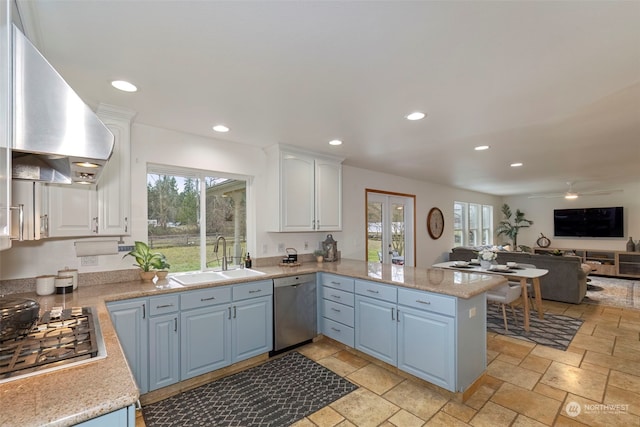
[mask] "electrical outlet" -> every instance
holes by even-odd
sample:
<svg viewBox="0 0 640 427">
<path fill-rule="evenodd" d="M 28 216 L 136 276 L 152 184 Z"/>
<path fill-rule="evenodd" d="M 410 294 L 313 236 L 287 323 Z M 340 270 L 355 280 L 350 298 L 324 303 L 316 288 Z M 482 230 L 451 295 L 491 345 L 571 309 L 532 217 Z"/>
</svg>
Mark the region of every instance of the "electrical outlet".
<svg viewBox="0 0 640 427">
<path fill-rule="evenodd" d="M 477 312 L 476 307 L 473 307 L 469 309 L 469 318 L 472 318 L 476 316 Z"/>
<path fill-rule="evenodd" d="M 309 245 L 308 241 L 305 241 L 304 244 L 304 249 L 307 250 L 308 250 L 309 246 Z"/>
<path fill-rule="evenodd" d="M 262 251 L 263 254 L 267 254 L 268 252 L 268 246 L 267 244 L 263 244 Z"/>
<path fill-rule="evenodd" d="M 81 258 L 81 266 L 97 266 L 98 264 L 98 257 L 96 256 L 84 256 L 79 258 Z"/>
<path fill-rule="evenodd" d="M 278 246 L 278 252 L 281 253 L 285 252 L 285 247 L 284 243 L 279 243 Z"/>
</svg>

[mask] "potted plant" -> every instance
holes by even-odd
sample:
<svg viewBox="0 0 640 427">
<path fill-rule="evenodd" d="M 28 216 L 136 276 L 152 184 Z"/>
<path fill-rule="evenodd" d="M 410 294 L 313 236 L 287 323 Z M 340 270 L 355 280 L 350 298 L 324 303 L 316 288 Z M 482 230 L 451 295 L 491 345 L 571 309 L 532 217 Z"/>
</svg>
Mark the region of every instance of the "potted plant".
<svg viewBox="0 0 640 427">
<path fill-rule="evenodd" d="M 498 236 L 503 235 L 512 240 L 514 250 L 519 250 L 527 252 L 531 252 L 531 248 L 527 246 L 517 244 L 517 236 L 521 228 L 526 228 L 533 224 L 533 221 L 526 219 L 525 214 L 518 209 L 512 221 L 513 214 L 508 204 L 503 204 L 501 211 L 505 217 L 500 222 L 496 230 Z"/>
<path fill-rule="evenodd" d="M 135 241 L 133 250 L 124 255 L 123 258 L 127 256 L 131 256 L 135 258 L 136 262 L 133 266 L 137 266 L 141 269 L 140 276 L 143 281 L 152 281 L 156 273 L 153 269 L 155 265 L 163 256 L 162 254 L 156 252 L 152 252 L 149 246 L 145 242 L 139 241 Z"/>
<path fill-rule="evenodd" d="M 153 268 L 156 270 L 155 273 L 159 280 L 167 279 L 166 278 L 169 272 L 170 265 L 167 260 L 164 254 L 160 254 L 160 258 L 156 259 L 153 264 Z"/>
<path fill-rule="evenodd" d="M 320 249 L 316 249 L 313 254 L 316 256 L 316 261 L 319 263 L 323 262 L 323 261 L 325 255 L 325 251 Z"/>
</svg>

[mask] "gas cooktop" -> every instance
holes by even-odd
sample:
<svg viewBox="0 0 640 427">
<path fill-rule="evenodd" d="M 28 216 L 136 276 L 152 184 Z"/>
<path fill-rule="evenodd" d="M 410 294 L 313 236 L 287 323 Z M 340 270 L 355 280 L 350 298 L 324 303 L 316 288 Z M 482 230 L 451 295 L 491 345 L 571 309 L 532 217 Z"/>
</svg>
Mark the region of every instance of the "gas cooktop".
<svg viewBox="0 0 640 427">
<path fill-rule="evenodd" d="M 91 307 L 75 307 L 66 309 L 55 307 L 42 315 L 36 325 L 29 334 L 23 337 L 0 342 L 0 382 L 8 381 L 67 367 L 105 357 L 106 353 L 99 323 L 94 317 Z"/>
</svg>

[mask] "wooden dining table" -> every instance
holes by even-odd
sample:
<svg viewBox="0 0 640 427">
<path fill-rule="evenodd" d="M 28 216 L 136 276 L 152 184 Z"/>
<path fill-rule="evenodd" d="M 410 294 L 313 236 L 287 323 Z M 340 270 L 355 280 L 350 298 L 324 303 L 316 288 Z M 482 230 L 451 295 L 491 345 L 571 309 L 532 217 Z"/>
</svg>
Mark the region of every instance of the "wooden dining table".
<svg viewBox="0 0 640 427">
<path fill-rule="evenodd" d="M 492 274 L 496 274 L 501 275 L 508 279 L 517 279 L 521 285 L 522 291 L 524 311 L 524 329 L 529 332 L 530 324 L 530 311 L 528 293 L 527 281 L 531 281 L 532 286 L 534 293 L 536 308 L 539 319 L 544 319 L 540 286 L 540 278 L 547 274 L 549 270 L 543 269 L 520 267 L 517 266 L 506 270 L 488 269 L 483 269 L 480 265 L 470 264 L 467 266 L 456 265 L 457 261 L 450 261 L 435 264 L 431 267 L 438 268 L 451 269 L 469 273 Z"/>
</svg>

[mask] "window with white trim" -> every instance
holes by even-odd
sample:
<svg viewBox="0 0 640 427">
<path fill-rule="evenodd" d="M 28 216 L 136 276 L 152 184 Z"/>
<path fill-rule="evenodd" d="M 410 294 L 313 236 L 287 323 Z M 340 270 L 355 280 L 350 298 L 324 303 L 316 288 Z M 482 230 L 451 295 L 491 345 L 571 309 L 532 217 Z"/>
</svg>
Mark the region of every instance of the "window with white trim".
<svg viewBox="0 0 640 427">
<path fill-rule="evenodd" d="M 493 245 L 493 206 L 473 203 L 454 201 L 454 217 L 453 221 L 454 227 L 454 246 L 468 246 Z"/>
</svg>

